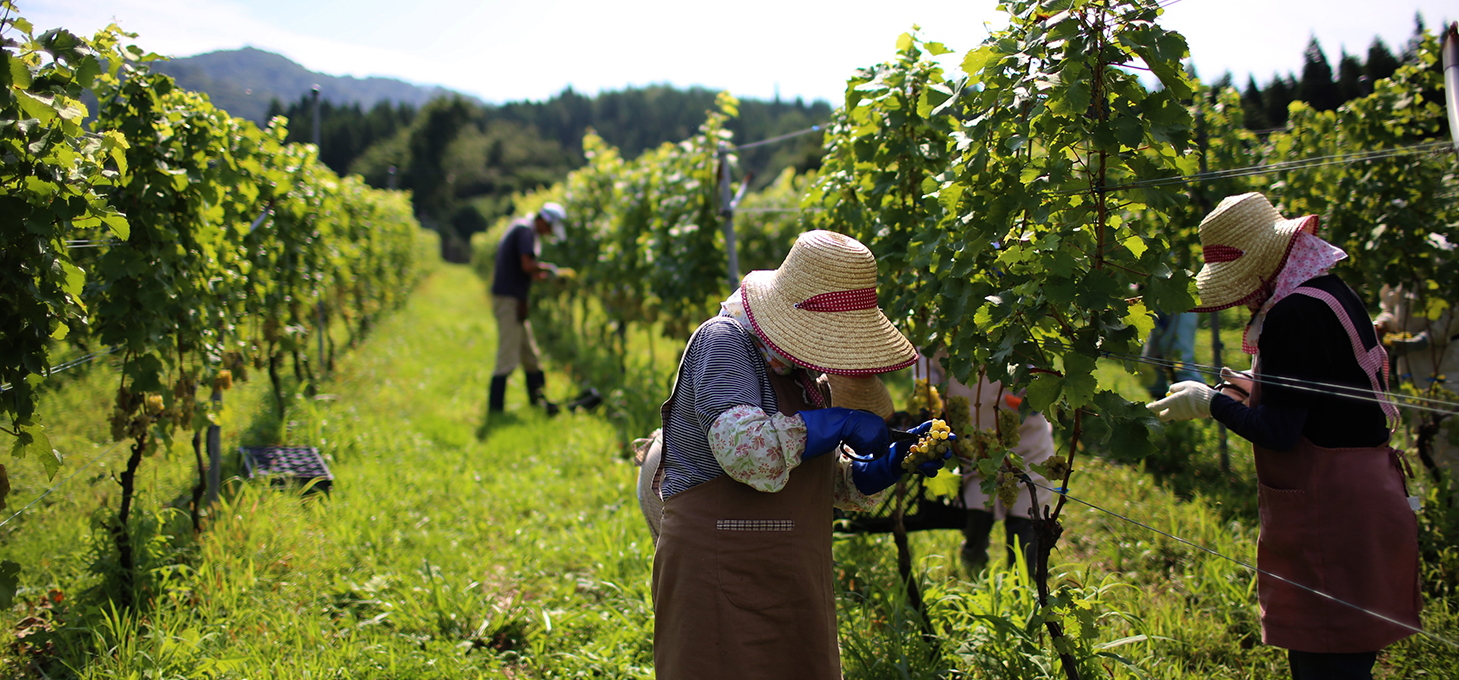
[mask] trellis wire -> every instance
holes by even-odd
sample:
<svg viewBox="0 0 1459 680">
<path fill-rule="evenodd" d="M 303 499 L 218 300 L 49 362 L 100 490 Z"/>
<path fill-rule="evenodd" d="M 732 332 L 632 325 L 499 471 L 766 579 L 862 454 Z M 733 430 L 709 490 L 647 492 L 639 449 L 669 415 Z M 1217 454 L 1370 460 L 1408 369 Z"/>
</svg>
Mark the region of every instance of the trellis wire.
<svg viewBox="0 0 1459 680">
<path fill-rule="evenodd" d="M 737 208 L 735 212 L 742 213 L 789 213 L 812 212 L 819 212 L 824 210 L 824 208 L 803 208 L 781 207 L 765 207 L 763 208 Z"/>
<path fill-rule="evenodd" d="M 1328 165 L 1364 162 L 1445 150 L 1449 147 L 1446 142 L 1426 142 L 1409 146 L 1324 156 L 1187 175 L 1144 180 L 1100 188 L 1099 191 L 1114 191 L 1127 189 L 1186 184 L 1201 181 L 1240 177 L 1320 167 Z"/>
<path fill-rule="evenodd" d="M 123 442 L 116 442 L 91 459 L 87 464 L 77 469 L 70 475 L 43 492 L 25 506 L 0 523 L 1 527 L 18 517 L 55 490 L 69 481 L 98 461 L 103 457 L 116 449 Z"/>
<path fill-rule="evenodd" d="M 1420 628 L 1396 620 L 1383 614 L 1378 613 L 1268 571 L 1189 540 L 1096 505 L 1067 493 L 1067 489 L 1062 490 L 1041 485 L 1024 475 L 1021 481 L 1032 486 L 1039 487 L 1096 510 L 1190 546 L 1207 553 L 1232 562 L 1249 570 L 1277 579 L 1334 602 L 1347 606 L 1418 634 L 1459 649 L 1459 642 L 1427 632 Z"/>
<path fill-rule="evenodd" d="M 1325 395 L 1336 396 L 1383 404 L 1383 399 L 1373 396 L 1370 388 L 1264 374 L 1259 377 L 1254 374 L 1242 376 L 1250 377 L 1253 382 L 1307 391 Z M 1459 414 L 1459 403 L 1415 395 L 1387 391 L 1386 394 L 1398 407 L 1449 415 Z M 1101 356 L 1122 361 L 1129 361 L 1167 368 L 1188 368 L 1197 373 L 1219 377 L 1222 368 L 1196 363 L 1112 352 L 1100 350 Z M 1055 339 L 1033 341 L 1041 347 L 1067 351 L 1073 349 Z M 1434 404 L 1451 407 L 1452 411 L 1425 405 Z M 1396 400 L 1405 399 L 1423 403 L 1404 403 Z"/>
<path fill-rule="evenodd" d="M 1251 375 L 1252 382 L 1377 403 L 1382 403 L 1383 399 L 1372 395 L 1371 388 L 1336 384 L 1270 375 Z M 1386 394 L 1398 407 L 1449 415 L 1459 414 L 1459 403 L 1409 394 L 1387 392 Z M 1134 361 L 1168 368 L 1185 367 L 1202 374 L 1220 376 L 1220 369 L 1202 364 L 1107 352 L 1100 352 L 1104 356 L 1124 361 Z M 1427 404 L 1452 407 L 1453 411 L 1437 408 Z M 1395 400 L 1399 398 L 1424 403 L 1404 403 Z"/>
<path fill-rule="evenodd" d="M 119 351 L 123 346 L 117 345 L 104 350 L 89 354 L 53 367 L 41 375 L 48 376 L 87 363 L 101 357 L 109 355 Z M 10 383 L 0 384 L 0 393 L 6 392 L 13 388 L 13 384 Z"/>
<path fill-rule="evenodd" d="M 750 143 L 735 146 L 736 151 L 771 144 L 807 134 L 820 131 L 823 127 L 820 125 L 814 125 L 805 129 L 781 135 Z"/>
</svg>

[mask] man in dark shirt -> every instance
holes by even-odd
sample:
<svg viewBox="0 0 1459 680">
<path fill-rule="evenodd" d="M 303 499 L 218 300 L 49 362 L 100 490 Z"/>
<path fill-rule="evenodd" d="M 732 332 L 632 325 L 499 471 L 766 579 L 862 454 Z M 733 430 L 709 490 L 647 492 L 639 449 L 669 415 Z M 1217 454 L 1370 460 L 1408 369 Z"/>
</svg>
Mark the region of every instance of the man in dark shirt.
<svg viewBox="0 0 1459 680">
<path fill-rule="evenodd" d="M 561 239 L 566 215 L 562 206 L 556 203 L 547 203 L 533 215 L 515 221 L 500 241 L 496 254 L 491 294 L 498 331 L 498 352 L 489 395 L 489 412 L 503 412 L 506 386 L 509 375 L 520 365 L 525 369 L 529 402 L 534 405 L 544 403 L 550 415 L 556 412 L 556 406 L 542 397 L 545 378 L 541 370 L 537 348 L 528 319 L 528 296 L 532 280 L 545 278 L 557 269 L 554 264 L 538 261 L 540 243 L 537 237 L 553 233 Z"/>
</svg>

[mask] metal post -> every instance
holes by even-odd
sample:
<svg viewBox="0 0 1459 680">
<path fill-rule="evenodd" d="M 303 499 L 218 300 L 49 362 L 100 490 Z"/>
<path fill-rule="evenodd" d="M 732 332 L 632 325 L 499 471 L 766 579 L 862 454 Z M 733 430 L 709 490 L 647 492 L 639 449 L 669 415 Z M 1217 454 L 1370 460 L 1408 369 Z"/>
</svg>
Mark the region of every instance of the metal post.
<svg viewBox="0 0 1459 680">
<path fill-rule="evenodd" d="M 206 476 L 207 491 L 206 504 L 210 505 L 216 502 L 219 495 L 221 482 L 221 447 L 220 426 L 212 422 L 207 428 L 206 442 L 208 454 L 208 468 Z M 221 406 L 223 400 L 221 388 L 214 387 L 211 398 L 214 403 Z"/>
<path fill-rule="evenodd" d="M 1203 108 L 1197 105 L 1195 118 L 1197 143 L 1199 150 L 1199 171 L 1203 176 L 1208 170 L 1208 139 L 1205 125 Z M 1220 336 L 1221 327 L 1219 311 L 1210 313 L 1212 336 L 1213 365 L 1218 369 L 1223 366 L 1222 354 L 1223 347 Z M 1228 436 L 1226 426 L 1218 421 L 1218 440 L 1220 467 L 1223 474 L 1230 474 Z M 1192 189 L 1194 199 L 1204 212 L 1208 213 L 1211 209 L 1202 185 L 1195 185 Z"/>
<path fill-rule="evenodd" d="M 1223 367 L 1223 346 L 1220 336 L 1221 326 L 1219 312 L 1211 312 L 1210 317 L 1212 333 L 1212 348 L 1213 354 L 1212 365 L 1219 369 Z M 1229 474 L 1230 470 L 1229 461 L 1228 435 L 1226 426 L 1218 421 L 1219 451 L 1221 471 L 1225 474 Z"/>
<path fill-rule="evenodd" d="M 312 142 L 316 147 L 316 153 L 320 146 L 321 131 L 320 130 L 320 98 L 321 88 L 317 84 L 312 87 L 311 93 L 312 113 Z"/>
<path fill-rule="evenodd" d="M 316 304 L 316 313 L 319 332 L 317 338 L 319 375 L 322 377 L 327 367 L 327 357 L 325 351 L 325 336 L 327 330 L 323 300 L 324 294 L 321 290 L 319 299 Z M 320 98 L 321 88 L 317 84 L 312 87 L 312 131 L 313 143 L 316 148 L 316 152 L 322 164 L 320 108 Z"/>
<path fill-rule="evenodd" d="M 718 148 L 719 175 L 721 199 L 721 210 L 728 260 L 728 281 L 732 290 L 739 286 L 740 280 L 734 225 L 734 213 L 735 201 L 731 186 L 730 169 L 728 163 L 728 145 L 721 141 Z"/>
<path fill-rule="evenodd" d="M 1450 25 L 1445 33 L 1441 50 L 1445 82 L 1447 112 L 1451 135 L 1457 151 L 1459 151 L 1459 22 L 1455 22 Z"/>
</svg>

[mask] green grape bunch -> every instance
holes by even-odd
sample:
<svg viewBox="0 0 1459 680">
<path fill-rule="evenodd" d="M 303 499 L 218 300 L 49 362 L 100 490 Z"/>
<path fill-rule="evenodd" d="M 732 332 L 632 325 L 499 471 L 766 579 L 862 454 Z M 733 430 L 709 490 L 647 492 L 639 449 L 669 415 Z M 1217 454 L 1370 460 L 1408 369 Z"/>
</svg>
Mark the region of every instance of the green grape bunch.
<svg viewBox="0 0 1459 680">
<path fill-rule="evenodd" d="M 971 416 L 971 404 L 968 397 L 961 395 L 949 395 L 945 399 L 947 409 L 946 418 L 949 425 L 955 432 L 962 433 L 972 432 L 975 428 Z"/>
<path fill-rule="evenodd" d="M 1006 447 L 1010 449 L 1017 447 L 1020 442 L 1021 435 L 1019 431 L 1022 421 L 1017 411 L 1009 410 L 999 410 L 997 414 L 998 422 L 998 439 Z"/>
<path fill-rule="evenodd" d="M 996 478 L 997 498 L 1007 507 L 1013 507 L 1017 500 L 1020 489 L 1018 471 L 1004 467 L 999 470 Z"/>
<path fill-rule="evenodd" d="M 912 445 L 901 464 L 904 469 L 909 472 L 916 471 L 918 465 L 923 463 L 942 459 L 951 449 L 952 440 L 948 439 L 952 436 L 952 431 L 945 421 L 940 419 L 933 419 L 927 433 L 920 438 L 918 442 Z"/>
<path fill-rule="evenodd" d="M 930 385 L 927 379 L 916 379 L 914 383 L 914 387 L 908 401 L 908 412 L 914 415 L 924 410 L 933 415 L 943 414 L 945 406 L 943 400 L 936 386 Z"/>
<path fill-rule="evenodd" d="M 1066 457 L 1062 455 L 1056 455 L 1048 459 L 1044 462 L 1042 472 L 1047 479 L 1054 480 L 1061 480 L 1067 475 L 1070 469 L 1069 463 Z"/>
</svg>

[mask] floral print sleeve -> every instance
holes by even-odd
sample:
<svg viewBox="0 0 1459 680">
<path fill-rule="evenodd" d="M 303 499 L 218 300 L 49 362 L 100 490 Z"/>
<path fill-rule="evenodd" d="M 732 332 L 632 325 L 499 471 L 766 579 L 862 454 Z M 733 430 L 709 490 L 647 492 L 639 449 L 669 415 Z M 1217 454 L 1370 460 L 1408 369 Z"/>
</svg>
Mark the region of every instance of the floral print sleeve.
<svg viewBox="0 0 1459 680">
<path fill-rule="evenodd" d="M 741 404 L 725 410 L 713 423 L 708 432 L 708 443 L 718 462 L 730 477 L 763 492 L 778 492 L 787 484 L 791 471 L 801 463 L 806 441 L 806 429 L 803 419 L 779 414 L 768 415 L 760 408 Z"/>
<path fill-rule="evenodd" d="M 869 495 L 864 494 L 855 486 L 852 476 L 851 459 L 844 455 L 839 455 L 837 462 L 837 472 L 833 488 L 833 501 L 834 507 L 844 510 L 856 512 L 872 512 L 880 505 L 883 497 L 881 493 Z"/>
</svg>

